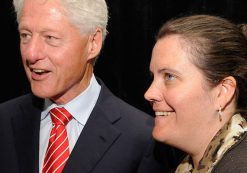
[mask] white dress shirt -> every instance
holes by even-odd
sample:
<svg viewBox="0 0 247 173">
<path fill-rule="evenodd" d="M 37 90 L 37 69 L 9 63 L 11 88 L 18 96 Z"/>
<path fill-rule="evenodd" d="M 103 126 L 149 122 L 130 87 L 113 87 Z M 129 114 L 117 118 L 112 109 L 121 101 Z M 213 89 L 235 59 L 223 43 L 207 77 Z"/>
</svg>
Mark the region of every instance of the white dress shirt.
<svg viewBox="0 0 247 173">
<path fill-rule="evenodd" d="M 66 104 L 64 105 L 57 105 L 49 100 L 45 100 L 45 104 L 44 109 L 41 113 L 40 132 L 39 156 L 39 172 L 42 173 L 42 169 L 46 151 L 48 145 L 50 134 L 52 127 L 52 123 L 51 118 L 49 112 L 52 108 L 57 107 L 65 107 L 68 112 L 73 116 L 72 120 L 68 123 L 66 127 L 68 136 L 70 153 L 73 149 L 78 138 L 90 115 L 97 101 L 101 88 L 101 87 L 97 82 L 94 75 L 93 75 L 90 81 L 90 83 L 88 87 L 82 93 Z"/>
</svg>

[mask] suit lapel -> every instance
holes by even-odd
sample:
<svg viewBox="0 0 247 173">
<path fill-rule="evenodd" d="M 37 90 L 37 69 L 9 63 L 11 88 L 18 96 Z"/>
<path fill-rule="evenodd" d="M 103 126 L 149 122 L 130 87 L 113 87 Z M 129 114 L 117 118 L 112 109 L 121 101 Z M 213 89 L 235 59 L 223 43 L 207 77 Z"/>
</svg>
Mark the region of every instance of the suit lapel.
<svg viewBox="0 0 247 173">
<path fill-rule="evenodd" d="M 40 117 L 41 111 L 38 107 L 34 106 L 36 103 L 35 98 L 34 100 L 30 99 L 29 101 L 24 103 L 19 106 L 20 110 L 17 110 L 21 113 L 20 114 L 12 119 L 12 122 L 15 141 L 17 154 L 19 162 L 20 172 L 23 173 L 31 172 L 34 173 L 38 173 L 39 167 L 39 137 Z"/>
<path fill-rule="evenodd" d="M 102 89 L 98 100 L 86 124 L 79 137 L 77 142 L 63 171 L 63 173 L 90 173 L 99 161 L 118 138 L 122 134 L 119 130 L 115 128 L 114 123 L 121 119 L 121 117 L 118 111 L 116 106 L 112 108 L 112 103 L 115 101 L 114 98 L 107 88 L 101 82 Z"/>
<path fill-rule="evenodd" d="M 63 173 L 86 173 L 91 172 L 91 171 L 102 157 L 103 157 L 104 154 L 119 136 L 120 132 L 116 129 L 113 126 L 109 120 L 105 117 L 100 109 L 95 109 L 92 113 L 77 142 L 64 169 Z"/>
</svg>

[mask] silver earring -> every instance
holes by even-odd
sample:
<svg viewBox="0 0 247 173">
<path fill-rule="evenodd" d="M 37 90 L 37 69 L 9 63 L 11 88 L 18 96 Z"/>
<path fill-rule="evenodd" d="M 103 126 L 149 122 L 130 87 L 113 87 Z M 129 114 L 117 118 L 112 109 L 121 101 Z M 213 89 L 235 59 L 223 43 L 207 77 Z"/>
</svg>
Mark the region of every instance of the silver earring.
<svg viewBox="0 0 247 173">
<path fill-rule="evenodd" d="M 218 111 L 219 119 L 220 123 L 222 120 L 222 110 L 221 105 Z"/>
</svg>

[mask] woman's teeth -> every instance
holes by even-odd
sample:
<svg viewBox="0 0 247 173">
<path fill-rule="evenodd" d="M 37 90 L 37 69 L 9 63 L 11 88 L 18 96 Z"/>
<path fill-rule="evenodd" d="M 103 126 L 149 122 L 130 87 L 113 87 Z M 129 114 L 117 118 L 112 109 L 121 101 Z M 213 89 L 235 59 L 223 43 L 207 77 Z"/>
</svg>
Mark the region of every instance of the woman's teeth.
<svg viewBox="0 0 247 173">
<path fill-rule="evenodd" d="M 171 112 L 155 112 L 155 115 L 158 116 L 167 116 L 171 114 Z"/>
</svg>

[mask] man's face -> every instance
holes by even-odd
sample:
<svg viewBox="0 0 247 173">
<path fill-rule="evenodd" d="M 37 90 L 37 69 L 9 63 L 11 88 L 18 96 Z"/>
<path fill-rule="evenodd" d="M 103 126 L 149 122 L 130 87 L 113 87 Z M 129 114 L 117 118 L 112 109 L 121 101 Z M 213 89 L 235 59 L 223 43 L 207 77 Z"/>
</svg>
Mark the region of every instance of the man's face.
<svg viewBox="0 0 247 173">
<path fill-rule="evenodd" d="M 20 45 L 23 64 L 28 78 L 30 82 L 32 91 L 37 97 L 52 99 L 54 102 L 62 104 L 67 102 L 76 96 L 87 87 L 92 71 L 88 70 L 88 61 L 94 58 L 90 52 L 90 36 L 88 35 L 81 36 L 79 29 L 71 24 L 65 14 L 59 0 L 48 1 L 26 0 L 22 12 L 19 23 L 20 39 Z"/>
</svg>

